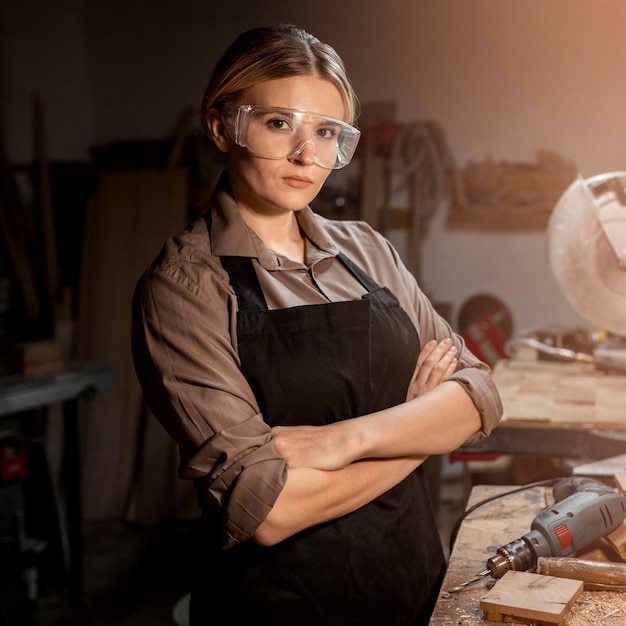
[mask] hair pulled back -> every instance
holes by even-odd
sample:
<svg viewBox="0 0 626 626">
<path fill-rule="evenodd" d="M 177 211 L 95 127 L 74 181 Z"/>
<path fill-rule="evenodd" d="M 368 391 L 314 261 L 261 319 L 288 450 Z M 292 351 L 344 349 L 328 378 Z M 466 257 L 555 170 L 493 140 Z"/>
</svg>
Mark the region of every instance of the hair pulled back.
<svg viewBox="0 0 626 626">
<path fill-rule="evenodd" d="M 246 90 L 262 82 L 296 76 L 318 76 L 333 83 L 341 92 L 345 105 L 347 122 L 354 123 L 358 114 L 358 99 L 347 76 L 343 62 L 334 49 L 297 26 L 288 23 L 248 30 L 239 35 L 226 50 L 214 69 L 204 96 L 201 113 L 202 127 L 207 130 L 206 120 L 209 109 L 214 108 L 220 111 L 226 102 L 236 101 L 242 97 Z"/>
</svg>

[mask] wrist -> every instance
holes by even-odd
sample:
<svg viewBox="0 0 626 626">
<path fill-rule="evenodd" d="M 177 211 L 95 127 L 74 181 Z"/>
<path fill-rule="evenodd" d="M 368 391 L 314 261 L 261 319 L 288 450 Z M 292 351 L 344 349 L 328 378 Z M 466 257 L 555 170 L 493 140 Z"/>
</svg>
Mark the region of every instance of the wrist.
<svg viewBox="0 0 626 626">
<path fill-rule="evenodd" d="M 347 430 L 345 439 L 348 452 L 353 461 L 369 458 L 376 456 L 375 451 L 376 436 L 375 429 L 375 422 L 371 416 L 364 416 L 346 421 Z"/>
</svg>

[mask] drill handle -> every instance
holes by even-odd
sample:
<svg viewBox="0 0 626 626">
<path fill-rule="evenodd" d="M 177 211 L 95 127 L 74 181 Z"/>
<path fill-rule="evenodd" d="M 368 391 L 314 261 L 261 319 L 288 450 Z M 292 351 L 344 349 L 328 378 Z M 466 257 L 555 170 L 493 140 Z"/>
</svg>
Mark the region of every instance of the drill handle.
<svg viewBox="0 0 626 626">
<path fill-rule="evenodd" d="M 598 493 L 610 493 L 615 491 L 610 486 L 598 480 L 582 476 L 574 476 L 561 479 L 553 488 L 553 495 L 556 502 L 559 502 L 563 500 L 577 492 L 586 491 L 592 491 Z"/>
<path fill-rule="evenodd" d="M 576 492 L 536 516 L 531 525 L 531 532 L 526 535 L 537 556 L 568 556 L 615 530 L 626 519 L 626 498 L 612 490 L 607 492 L 590 489 Z"/>
</svg>

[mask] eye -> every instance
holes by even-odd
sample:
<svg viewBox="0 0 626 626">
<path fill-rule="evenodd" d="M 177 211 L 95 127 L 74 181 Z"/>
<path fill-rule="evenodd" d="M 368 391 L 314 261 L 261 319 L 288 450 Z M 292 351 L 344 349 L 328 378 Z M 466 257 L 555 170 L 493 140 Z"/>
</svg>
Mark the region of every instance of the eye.
<svg viewBox="0 0 626 626">
<path fill-rule="evenodd" d="M 339 134 L 339 132 L 337 128 L 333 126 L 328 126 L 324 127 L 318 128 L 317 132 L 317 136 L 323 139 L 329 140 L 333 140 L 337 138 Z"/>
<path fill-rule="evenodd" d="M 271 130 L 283 130 L 291 128 L 290 122 L 285 118 L 277 117 L 268 118 L 265 122 L 265 125 Z"/>
</svg>

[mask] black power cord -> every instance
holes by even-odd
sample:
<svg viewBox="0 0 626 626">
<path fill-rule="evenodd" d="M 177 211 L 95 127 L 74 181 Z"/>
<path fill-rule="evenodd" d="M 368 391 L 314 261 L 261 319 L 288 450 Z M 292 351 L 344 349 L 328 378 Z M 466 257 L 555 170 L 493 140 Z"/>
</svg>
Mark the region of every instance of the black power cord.
<svg viewBox="0 0 626 626">
<path fill-rule="evenodd" d="M 478 502 L 466 510 L 457 520 L 452 530 L 449 543 L 449 549 L 451 554 L 461 525 L 467 516 L 482 506 L 497 499 L 511 495 L 529 489 L 540 486 L 547 486 L 556 484 L 564 478 L 554 478 L 530 483 L 514 489 L 486 498 Z"/>
</svg>

